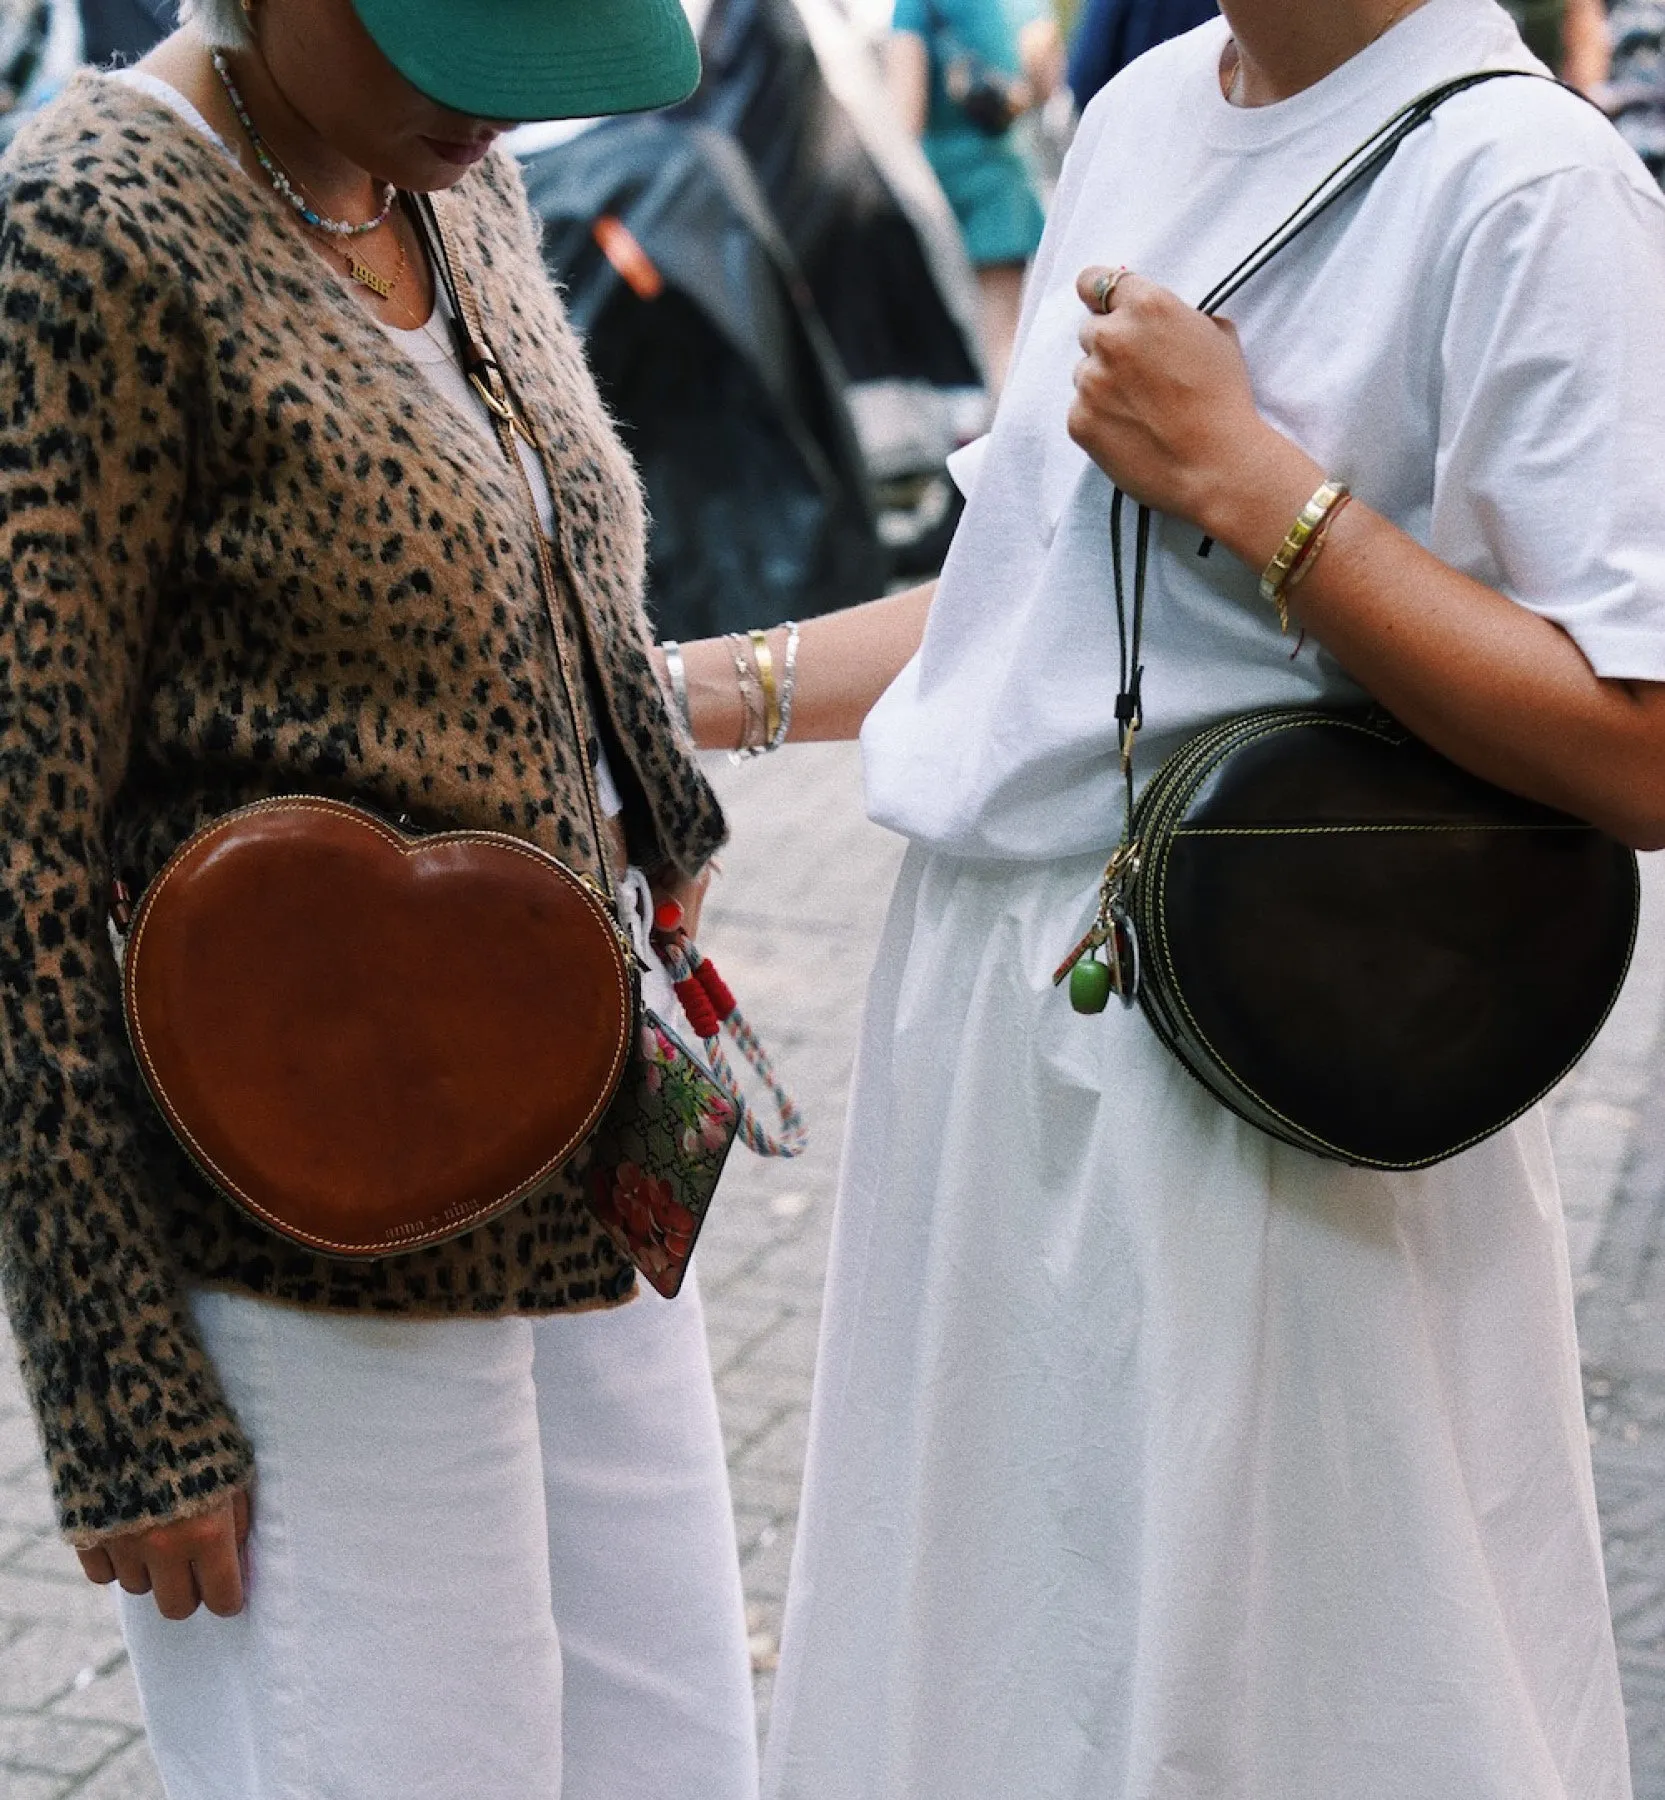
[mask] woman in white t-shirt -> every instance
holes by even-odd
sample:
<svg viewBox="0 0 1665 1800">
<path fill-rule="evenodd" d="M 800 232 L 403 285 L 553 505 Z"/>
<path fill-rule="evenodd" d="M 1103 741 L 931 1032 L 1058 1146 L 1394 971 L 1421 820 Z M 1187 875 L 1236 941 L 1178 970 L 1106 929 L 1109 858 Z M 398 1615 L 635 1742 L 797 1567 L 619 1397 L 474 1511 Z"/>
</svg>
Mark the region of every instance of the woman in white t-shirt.
<svg viewBox="0 0 1665 1800">
<path fill-rule="evenodd" d="M 1631 1787 L 1580 1392 L 1565 1232 L 1541 1115 L 1421 1174 L 1357 1171 L 1274 1143 L 1214 1103 L 1133 1012 L 1078 1018 L 1050 983 L 1059 956 L 1084 926 L 1118 822 L 1110 478 L 1159 512 L 1145 642 L 1143 769 L 1202 727 L 1251 706 L 1375 697 L 1471 770 L 1652 847 L 1665 838 L 1665 201 L 1594 109 L 1545 81 L 1495 81 L 1450 101 L 1371 184 L 1329 214 L 1232 300 L 1230 329 L 1191 309 L 1326 173 L 1410 98 L 1468 70 L 1534 66 L 1494 0 L 1225 0 L 1226 17 L 1149 54 L 1087 110 L 1031 282 L 1012 376 L 991 436 L 958 467 L 970 501 L 935 597 L 925 590 L 804 627 L 791 736 L 861 731 L 871 815 L 912 840 L 878 958 L 851 1105 L 802 1512 L 764 1782 L 777 1800 L 1623 1800 Z M 1355 490 L 1298 593 L 1288 637 L 1257 585 L 1298 513 L 1330 475 Z M 734 741 L 742 718 L 729 651 L 702 644 L 683 655 L 690 710 L 702 741 Z"/>
</svg>

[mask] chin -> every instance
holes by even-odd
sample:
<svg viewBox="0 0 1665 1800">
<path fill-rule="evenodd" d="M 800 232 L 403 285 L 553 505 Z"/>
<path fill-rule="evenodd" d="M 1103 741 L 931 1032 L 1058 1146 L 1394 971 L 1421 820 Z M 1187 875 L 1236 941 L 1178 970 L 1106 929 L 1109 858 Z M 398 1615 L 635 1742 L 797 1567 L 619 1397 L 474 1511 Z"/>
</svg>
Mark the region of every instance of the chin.
<svg viewBox="0 0 1665 1800">
<path fill-rule="evenodd" d="M 428 161 L 418 170 L 412 169 L 402 176 L 390 176 L 397 187 L 406 192 L 429 194 L 444 192 L 460 184 L 472 172 L 472 168 L 438 167 Z"/>
</svg>

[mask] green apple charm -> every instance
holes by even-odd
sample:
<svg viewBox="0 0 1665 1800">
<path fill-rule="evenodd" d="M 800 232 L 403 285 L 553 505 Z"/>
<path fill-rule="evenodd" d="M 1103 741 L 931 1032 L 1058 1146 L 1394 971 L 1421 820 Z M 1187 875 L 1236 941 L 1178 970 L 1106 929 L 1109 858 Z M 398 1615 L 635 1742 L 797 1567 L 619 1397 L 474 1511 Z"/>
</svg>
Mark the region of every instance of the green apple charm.
<svg viewBox="0 0 1665 1800">
<path fill-rule="evenodd" d="M 1100 1014 L 1105 1011 L 1112 991 L 1111 969 L 1096 957 L 1086 957 L 1074 964 L 1069 973 L 1069 991 L 1072 1008 L 1079 1014 L 1088 1015 Z"/>
</svg>

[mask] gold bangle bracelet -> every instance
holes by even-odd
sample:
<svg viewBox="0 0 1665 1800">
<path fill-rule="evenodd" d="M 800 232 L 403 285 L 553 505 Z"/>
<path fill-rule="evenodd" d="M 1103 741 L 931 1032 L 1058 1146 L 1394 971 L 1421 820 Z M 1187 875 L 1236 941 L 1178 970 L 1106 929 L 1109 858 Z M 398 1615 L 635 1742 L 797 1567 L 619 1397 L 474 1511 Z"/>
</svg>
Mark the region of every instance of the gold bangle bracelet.
<svg viewBox="0 0 1665 1800">
<path fill-rule="evenodd" d="M 1289 629 L 1288 595 L 1291 575 L 1314 548 L 1314 538 L 1327 533 L 1328 525 L 1337 509 L 1352 496 L 1348 485 L 1332 479 L 1322 485 L 1298 515 L 1278 551 L 1260 577 L 1260 596 L 1277 610 L 1282 631 Z"/>
<path fill-rule="evenodd" d="M 763 693 L 765 717 L 762 743 L 767 747 L 773 745 L 779 730 L 780 718 L 780 706 L 775 677 L 773 659 L 765 631 L 759 628 L 751 628 L 748 634 L 753 649 L 757 672 Z"/>
<path fill-rule="evenodd" d="M 1344 490 L 1328 510 L 1306 546 L 1297 558 L 1284 583 L 1284 596 L 1292 594 L 1306 578 L 1319 557 L 1337 520 L 1350 501 L 1352 495 Z"/>
</svg>

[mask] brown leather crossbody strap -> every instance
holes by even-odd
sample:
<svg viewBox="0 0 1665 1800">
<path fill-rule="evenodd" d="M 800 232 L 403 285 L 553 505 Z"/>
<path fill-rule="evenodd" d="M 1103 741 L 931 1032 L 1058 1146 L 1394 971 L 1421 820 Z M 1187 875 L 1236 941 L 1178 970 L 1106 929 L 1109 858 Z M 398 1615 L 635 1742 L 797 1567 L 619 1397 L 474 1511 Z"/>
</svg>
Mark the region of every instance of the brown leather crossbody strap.
<svg viewBox="0 0 1665 1800">
<path fill-rule="evenodd" d="M 518 433 L 535 453 L 540 448 L 529 422 L 523 417 L 483 329 L 477 299 L 461 260 L 456 256 L 439 195 L 414 196 L 411 211 L 426 241 L 436 274 L 450 299 L 453 325 L 464 372 L 488 410 L 497 440 L 523 497 L 531 523 L 540 582 L 555 643 L 558 666 L 582 776 L 603 892 L 617 905 L 617 897 L 593 763 L 583 734 L 584 702 L 581 684 L 574 673 L 572 649 L 568 641 L 550 537 L 544 530 L 529 477 L 514 440 Z"/>
</svg>

